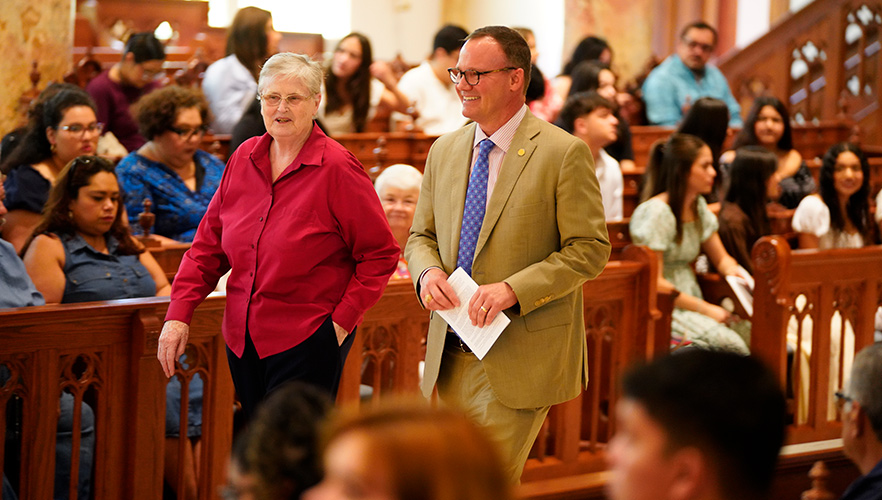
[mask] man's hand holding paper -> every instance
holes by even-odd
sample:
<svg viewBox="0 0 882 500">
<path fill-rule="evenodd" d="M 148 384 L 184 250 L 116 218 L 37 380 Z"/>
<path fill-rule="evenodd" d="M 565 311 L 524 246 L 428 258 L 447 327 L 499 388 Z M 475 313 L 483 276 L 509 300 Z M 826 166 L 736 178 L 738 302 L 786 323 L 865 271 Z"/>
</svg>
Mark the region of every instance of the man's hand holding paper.
<svg viewBox="0 0 882 500">
<path fill-rule="evenodd" d="M 461 268 L 457 268 L 446 280 L 446 284 L 453 291 L 454 297 L 459 305 L 454 308 L 436 309 L 440 315 L 479 359 L 483 358 L 510 322 L 509 318 L 504 314 L 499 314 L 502 305 L 511 300 L 506 291 L 502 287 L 509 287 L 503 283 L 488 285 L 481 287 Z M 429 303 L 435 302 L 434 298 Z"/>
</svg>

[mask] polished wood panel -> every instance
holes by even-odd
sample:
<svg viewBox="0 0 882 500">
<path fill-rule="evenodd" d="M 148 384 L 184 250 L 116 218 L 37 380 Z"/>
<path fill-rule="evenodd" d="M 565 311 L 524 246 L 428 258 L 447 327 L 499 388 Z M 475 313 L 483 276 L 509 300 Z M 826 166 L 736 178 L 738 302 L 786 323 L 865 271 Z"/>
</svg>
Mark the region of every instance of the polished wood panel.
<svg viewBox="0 0 882 500">
<path fill-rule="evenodd" d="M 0 414 L 19 418 L 21 445 L 19 460 L 19 499 L 26 500 L 52 497 L 58 401 L 62 389 L 75 397 L 74 443 L 79 437 L 78 411 L 85 400 L 95 413 L 95 445 L 92 489 L 94 498 L 161 498 L 163 484 L 162 471 L 165 428 L 166 380 L 156 359 L 158 337 L 169 300 L 165 297 L 20 308 L 0 311 L 0 365 L 9 370 L 10 376 L 0 388 Z M 188 367 L 178 366 L 176 373 L 187 381 L 198 371 L 205 380 L 203 407 L 202 447 L 199 489 L 209 499 L 225 479 L 225 465 L 232 440 L 233 394 L 220 327 L 225 301 L 224 295 L 213 295 L 197 308 L 192 323 L 187 351 Z M 20 416 L 9 406 L 12 401 L 22 408 Z"/>
</svg>

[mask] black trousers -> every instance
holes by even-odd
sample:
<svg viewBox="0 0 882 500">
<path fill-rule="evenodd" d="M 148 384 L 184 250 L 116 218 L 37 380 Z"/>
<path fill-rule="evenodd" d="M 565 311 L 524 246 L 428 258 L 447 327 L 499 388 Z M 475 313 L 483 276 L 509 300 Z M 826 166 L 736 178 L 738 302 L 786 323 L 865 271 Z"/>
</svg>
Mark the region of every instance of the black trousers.
<svg viewBox="0 0 882 500">
<path fill-rule="evenodd" d="M 286 382 L 295 380 L 310 384 L 325 392 L 331 399 L 331 403 L 335 400 L 344 364 L 354 338 L 355 330 L 345 339 L 342 345 L 338 345 L 332 320 L 329 316 L 320 327 L 308 338 L 296 346 L 285 351 L 260 359 L 251 339 L 250 332 L 246 331 L 245 348 L 242 357 L 238 357 L 227 347 L 227 358 L 238 399 L 241 402 L 244 422 L 249 421 L 260 403 L 273 390 Z"/>
</svg>

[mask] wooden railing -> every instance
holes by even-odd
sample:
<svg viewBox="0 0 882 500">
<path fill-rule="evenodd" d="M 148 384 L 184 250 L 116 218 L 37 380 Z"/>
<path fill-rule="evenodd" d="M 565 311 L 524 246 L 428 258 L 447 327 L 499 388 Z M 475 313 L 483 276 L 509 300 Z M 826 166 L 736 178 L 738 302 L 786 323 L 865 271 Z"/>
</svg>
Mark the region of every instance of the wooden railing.
<svg viewBox="0 0 882 500">
<path fill-rule="evenodd" d="M 156 359 L 157 341 L 169 298 L 149 298 L 0 310 L 0 364 L 10 374 L 0 387 L 0 438 L 11 428 L 20 428 L 20 450 L 10 455 L 19 463 L 5 463 L 0 455 L 0 469 L 20 471 L 10 480 L 17 484 L 19 500 L 51 498 L 53 494 L 56 432 L 60 394 L 64 391 L 74 396 L 74 450 L 78 450 L 80 411 L 85 401 L 95 414 L 95 445 L 91 484 L 93 498 L 157 499 L 162 497 L 165 432 L 166 380 Z M 224 295 L 213 295 L 195 311 L 187 351 L 187 368 L 178 367 L 177 375 L 187 381 L 198 372 L 204 381 L 203 415 L 199 477 L 200 499 L 210 499 L 225 479 L 225 466 L 232 439 L 233 393 L 220 326 L 225 302 Z M 75 487 L 80 455 L 74 453 L 71 489 Z M 184 383 L 183 403 L 188 399 L 188 384 Z"/>
<path fill-rule="evenodd" d="M 882 55 L 880 33 L 882 3 L 878 0 L 815 0 L 773 27 L 768 33 L 741 50 L 724 56 L 719 65 L 746 114 L 756 96 L 764 94 L 776 96 L 788 103 L 792 117 L 802 124 L 845 118 L 860 124 L 866 142 L 878 146 L 882 131 L 882 89 L 879 76 L 882 69 Z"/>
<path fill-rule="evenodd" d="M 809 388 L 801 388 L 798 375 L 805 359 L 798 351 L 793 360 L 793 395 L 806 394 L 808 410 L 805 422 L 796 421 L 788 431 L 788 443 L 799 443 L 838 438 L 842 427 L 831 404 L 833 391 L 841 390 L 849 361 L 857 351 L 873 342 L 875 312 L 882 304 L 882 247 L 874 246 L 860 249 L 812 250 L 791 250 L 787 242 L 777 237 L 764 237 L 755 245 L 752 253 L 755 280 L 753 328 L 751 336 L 751 351 L 772 366 L 784 387 L 788 378 L 787 337 L 788 328 L 795 332 L 797 351 L 801 350 L 803 343 L 810 344 L 809 371 Z"/>
</svg>

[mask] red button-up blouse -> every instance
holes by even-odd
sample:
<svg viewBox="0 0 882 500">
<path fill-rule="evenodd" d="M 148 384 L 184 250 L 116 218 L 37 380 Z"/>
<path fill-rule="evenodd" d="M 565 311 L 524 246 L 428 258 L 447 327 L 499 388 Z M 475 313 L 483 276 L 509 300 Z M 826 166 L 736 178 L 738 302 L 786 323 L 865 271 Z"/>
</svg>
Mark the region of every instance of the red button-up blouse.
<svg viewBox="0 0 882 500">
<path fill-rule="evenodd" d="M 295 159 L 273 183 L 268 150 L 273 139 L 267 134 L 244 142 L 229 159 L 220 185 L 175 276 L 166 320 L 178 320 L 190 324 L 194 309 L 213 290 L 220 276 L 232 268 L 227 284 L 227 300 L 222 329 L 227 346 L 239 357 L 244 351 L 246 326 L 260 358 L 292 348 L 310 336 L 328 316 L 350 332 L 361 320 L 366 310 L 378 301 L 398 263 L 399 249 L 369 178 L 355 156 L 314 126 L 310 136 Z"/>
</svg>

